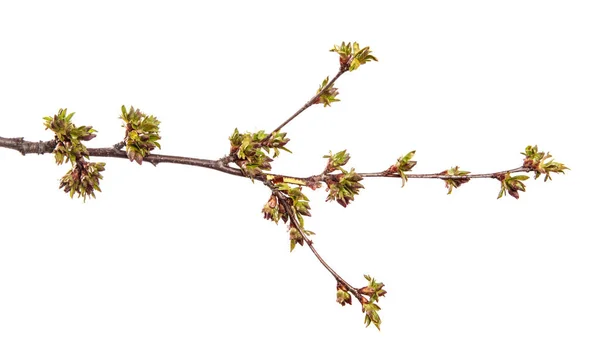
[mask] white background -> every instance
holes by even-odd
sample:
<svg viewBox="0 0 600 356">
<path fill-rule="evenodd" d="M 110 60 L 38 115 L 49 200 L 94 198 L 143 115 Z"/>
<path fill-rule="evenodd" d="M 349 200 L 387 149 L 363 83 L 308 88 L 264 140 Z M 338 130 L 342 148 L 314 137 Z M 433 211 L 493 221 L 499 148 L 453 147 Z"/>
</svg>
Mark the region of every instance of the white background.
<svg viewBox="0 0 600 356">
<path fill-rule="evenodd" d="M 115 2 L 13 1 L 0 4 L 0 136 L 49 141 L 41 119 L 63 107 L 75 112 L 76 125 L 93 125 L 99 132 L 89 147 L 109 147 L 124 137 L 118 118 L 120 105 L 135 106 L 161 119 L 162 153 L 216 159 L 228 152 L 228 137 L 235 127 L 244 130 L 273 129 L 312 96 L 323 78 L 338 71 L 337 56 L 327 50 L 344 40 L 369 45 L 380 60 L 343 76 L 337 84 L 342 101 L 330 108 L 312 107 L 287 127 L 292 155 L 284 155 L 273 164 L 277 173 L 307 176 L 322 171 L 328 150 L 348 149 L 352 156 L 349 165 L 361 172 L 382 171 L 410 150 L 417 149 L 415 173 L 436 173 L 455 165 L 480 173 L 519 167 L 524 146 L 536 144 L 572 169 L 548 183 L 530 180 L 521 199 L 497 199 L 498 181 L 474 180 L 447 197 L 442 181 L 410 180 L 403 190 L 395 179 L 368 179 L 364 190 L 347 209 L 325 201 L 325 191 L 309 192 L 314 215 L 306 222 L 322 255 L 345 278 L 359 288 L 365 272 L 384 282 L 389 294 L 381 301 L 382 329 L 364 328 L 359 304 L 343 307 L 335 304 L 335 282 L 305 247 L 290 254 L 285 226 L 262 220 L 261 209 L 270 194 L 264 185 L 214 171 L 184 166 L 137 164 L 109 158 L 98 198 L 84 203 L 56 189 L 68 166 L 56 166 L 52 155 L 22 157 L 18 152 L 0 149 L 0 355 L 151 355 L 250 354 L 273 355 L 340 354 L 471 355 L 600 355 L 600 316 L 597 165 L 600 71 L 598 10 L 594 1 L 518 1 L 494 2 L 472 1 L 365 2 L 343 1 L 262 2 L 258 1 L 186 2 Z"/>
</svg>

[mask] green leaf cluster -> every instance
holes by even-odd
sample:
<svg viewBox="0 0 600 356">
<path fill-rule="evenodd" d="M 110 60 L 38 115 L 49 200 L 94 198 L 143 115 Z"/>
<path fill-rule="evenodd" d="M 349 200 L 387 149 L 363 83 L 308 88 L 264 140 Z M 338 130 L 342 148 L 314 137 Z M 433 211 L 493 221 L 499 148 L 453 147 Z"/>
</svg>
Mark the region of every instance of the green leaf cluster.
<svg viewBox="0 0 600 356">
<path fill-rule="evenodd" d="M 272 194 L 262 210 L 264 219 L 275 221 L 276 225 L 280 219 L 287 223 L 289 218 L 288 212 L 285 208 L 284 204 L 288 204 L 294 213 L 299 225 L 298 227 L 290 225 L 290 252 L 294 249 L 297 244 L 304 245 L 304 238 L 298 229 L 302 229 L 306 235 L 313 235 L 314 233 L 304 229 L 304 216 L 311 216 L 309 201 L 308 197 L 302 193 L 302 187 L 291 187 L 286 183 L 280 183 L 275 185 L 275 189 L 283 193 L 286 201 L 281 201 L 276 194 Z"/>
<path fill-rule="evenodd" d="M 83 197 L 84 202 L 86 201 L 86 197 L 95 197 L 94 191 L 102 192 L 99 186 L 100 179 L 104 178 L 100 172 L 105 171 L 105 163 L 99 162 L 92 162 L 82 161 L 82 164 L 76 163 L 62 178 L 60 182 L 59 189 L 63 189 L 72 199 L 76 192 L 78 197 Z"/>
<path fill-rule="evenodd" d="M 346 207 L 350 202 L 354 200 L 355 195 L 358 195 L 360 189 L 365 188 L 360 182 L 363 178 L 354 171 L 354 167 L 349 171 L 343 171 L 343 173 L 335 175 L 330 175 L 326 177 L 325 181 L 328 186 L 326 190 L 329 192 L 326 201 L 330 201 L 334 200 L 344 207 Z"/>
<path fill-rule="evenodd" d="M 272 194 L 267 202 L 264 206 L 262 210 L 263 216 L 266 220 L 273 220 L 277 225 L 281 218 L 286 224 L 289 218 L 289 217 L 285 208 L 281 203 L 275 194 Z"/>
<path fill-rule="evenodd" d="M 346 150 L 344 150 L 334 154 L 330 151 L 329 155 L 324 155 L 323 158 L 328 158 L 328 160 L 324 173 L 330 173 L 335 171 L 339 169 L 343 166 L 349 161 L 350 157 Z"/>
<path fill-rule="evenodd" d="M 66 109 L 59 109 L 58 114 L 51 117 L 49 116 L 43 118 L 45 127 L 53 131 L 57 142 L 54 152 L 56 163 L 59 164 L 70 162 L 73 164 L 82 157 L 90 158 L 87 149 L 82 143 L 82 141 L 88 141 L 96 137 L 94 129 L 90 126 L 75 126 L 71 120 L 75 113 L 68 114 Z"/>
<path fill-rule="evenodd" d="M 161 138 L 159 134 L 159 127 L 160 121 L 152 115 L 148 115 L 131 106 L 128 112 L 124 104 L 121 108 L 121 118 L 124 122 L 122 126 L 126 128 L 125 144 L 127 156 L 131 161 L 135 161 L 141 165 L 144 157 L 157 147 L 162 148 L 158 142 Z"/>
<path fill-rule="evenodd" d="M 412 159 L 417 151 L 414 150 L 399 158 L 394 166 L 390 167 L 391 172 L 395 172 L 401 177 L 402 181 L 402 187 L 404 187 L 408 179 L 405 173 L 411 171 L 413 167 L 418 163 Z M 390 170 L 387 171 L 390 172 Z"/>
<path fill-rule="evenodd" d="M 287 133 L 277 131 L 271 134 L 264 144 L 262 148 L 266 151 L 267 154 L 270 154 L 270 150 L 273 149 L 273 158 L 277 158 L 279 155 L 281 150 L 285 151 L 289 153 L 293 153 L 284 146 L 291 140 L 287 137 L 286 139 Z"/>
<path fill-rule="evenodd" d="M 551 157 L 550 153 L 546 153 L 539 151 L 537 145 L 533 146 L 527 146 L 524 153 L 520 153 L 525 156 L 523 166 L 525 168 L 533 169 L 535 172 L 534 178 L 537 179 L 540 175 L 545 174 L 544 181 L 545 183 L 548 179 L 552 180 L 550 173 L 565 173 L 564 170 L 570 169 L 563 164 L 555 161 Z"/>
<path fill-rule="evenodd" d="M 442 172 L 440 173 L 446 175 L 453 176 L 453 178 L 444 178 L 445 186 L 448 190 L 447 194 L 451 194 L 453 189 L 453 188 L 457 188 L 466 183 L 471 179 L 467 177 L 460 177 L 471 173 L 468 171 L 461 171 L 458 166 L 456 166 Z"/>
<path fill-rule="evenodd" d="M 378 61 L 376 57 L 372 55 L 369 47 L 360 48 L 360 46 L 357 42 L 349 43 L 342 42 L 341 46 L 335 45 L 329 52 L 334 52 L 339 54 L 340 69 L 343 71 L 353 71 L 357 69 L 362 65 L 370 61 Z"/>
<path fill-rule="evenodd" d="M 515 199 L 519 199 L 519 191 L 525 192 L 526 188 L 523 182 L 530 177 L 526 175 L 520 175 L 512 177 L 510 173 L 506 173 L 497 175 L 496 177 L 501 183 L 501 188 L 497 198 L 499 199 L 507 194 L 515 198 Z"/>
<path fill-rule="evenodd" d="M 360 189 L 365 188 L 360 182 L 363 178 L 355 172 L 354 168 L 347 172 L 343 167 L 350 159 L 350 155 L 344 150 L 333 154 L 326 155 L 322 158 L 328 158 L 328 162 L 324 172 L 325 174 L 324 180 L 327 185 L 328 196 L 326 201 L 336 201 L 345 208 L 353 200 L 355 195 L 358 195 Z M 338 170 L 342 173 L 336 174 L 327 174 Z"/>
<path fill-rule="evenodd" d="M 326 77 L 322 83 L 316 93 L 324 92 L 317 98 L 315 99 L 314 104 L 322 104 L 326 107 L 331 105 L 332 102 L 336 102 L 341 101 L 336 97 L 339 93 L 338 89 L 332 86 L 327 88 L 323 91 L 323 89 L 327 87 L 329 83 L 329 77 Z"/>
<path fill-rule="evenodd" d="M 380 330 L 381 319 L 378 313 L 378 311 L 382 309 L 376 304 L 379 300 L 379 297 L 383 297 L 388 292 L 383 289 L 384 284 L 380 282 L 376 282 L 375 278 L 373 278 L 368 275 L 364 275 L 365 279 L 370 283 L 367 286 L 363 287 L 358 290 L 359 293 L 370 297 L 368 300 L 363 297 L 361 298 L 362 310 L 365 313 L 365 317 L 364 321 L 367 327 L 372 323 L 374 325 Z"/>
<path fill-rule="evenodd" d="M 304 239 L 299 229 L 301 229 L 307 235 L 313 235 L 314 233 L 304 229 L 304 216 L 311 216 L 309 201 L 308 197 L 302 193 L 302 187 L 291 187 L 286 183 L 280 183 L 275 185 L 276 189 L 285 195 L 286 202 L 281 202 L 274 193 L 269 200 L 263 209 L 264 217 L 277 223 L 280 218 L 287 223 L 289 217 L 283 204 L 288 204 L 294 213 L 295 217 L 298 222 L 299 226 L 290 226 L 290 251 L 293 251 L 297 244 L 304 245 Z"/>
<path fill-rule="evenodd" d="M 268 134 L 263 130 L 253 133 L 246 132 L 241 134 L 236 127 L 233 133 L 229 138 L 230 142 L 230 154 L 235 156 L 235 162 L 247 176 L 254 177 L 263 173 L 263 171 L 270 171 L 272 167 L 270 163 L 274 160 L 269 156 L 273 149 L 272 157 L 277 158 L 281 150 L 291 153 L 285 146 L 290 140 L 286 137 L 287 133 L 275 132 L 272 134 Z"/>
<path fill-rule="evenodd" d="M 300 230 L 295 227 L 291 226 L 289 231 L 290 245 L 290 252 L 292 252 L 298 243 L 302 246 L 304 245 L 304 239 L 300 231 Z M 306 230 L 303 228 L 301 228 L 303 232 L 307 235 L 313 235 L 315 234 L 311 231 Z"/>
<path fill-rule="evenodd" d="M 296 187 L 292 188 L 287 183 L 281 183 L 277 185 L 277 189 L 285 193 L 291 200 L 291 204 L 294 210 L 297 214 L 297 217 L 301 226 L 303 227 L 304 223 L 302 216 L 311 216 L 310 211 L 309 199 L 306 195 L 302 193 L 302 187 Z"/>
<path fill-rule="evenodd" d="M 339 303 L 343 306 L 347 304 L 351 305 L 352 303 L 352 298 L 346 286 L 338 281 L 337 286 L 336 301 Z"/>
<path fill-rule="evenodd" d="M 60 180 L 59 188 L 70 194 L 71 199 L 76 192 L 79 197 L 83 197 L 85 203 L 87 197 L 95 197 L 94 191 L 101 191 L 99 185 L 100 181 L 103 177 L 100 172 L 105 171 L 105 163 L 93 163 L 85 160 L 90 158 L 88 151 L 82 141 L 88 141 L 96 137 L 94 129 L 90 126 L 75 126 L 71 120 L 75 113 L 67 113 L 67 109 L 59 109 L 58 114 L 51 117 L 43 117 L 45 128 L 53 131 L 55 135 L 56 145 L 54 152 L 56 163 L 60 165 L 64 163 L 70 162 L 72 167 Z"/>
</svg>

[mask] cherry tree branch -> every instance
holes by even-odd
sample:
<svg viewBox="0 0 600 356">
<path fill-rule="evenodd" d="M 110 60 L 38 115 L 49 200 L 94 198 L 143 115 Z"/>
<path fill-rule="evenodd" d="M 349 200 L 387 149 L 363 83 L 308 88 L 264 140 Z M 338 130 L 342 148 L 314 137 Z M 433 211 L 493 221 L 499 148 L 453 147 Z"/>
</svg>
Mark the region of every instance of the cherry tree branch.
<svg viewBox="0 0 600 356">
<path fill-rule="evenodd" d="M 236 128 L 229 138 L 230 152 L 222 158 L 215 160 L 150 153 L 156 148 L 160 148 L 159 121 L 152 115 L 146 115 L 138 109 L 121 107 L 121 118 L 124 122 L 125 139 L 111 147 L 97 148 L 87 148 L 81 141 L 88 141 L 96 137 L 95 130 L 90 126 L 76 126 L 70 121 L 75 113 L 67 113 L 67 109 L 60 109 L 57 115 L 44 117 L 45 127 L 55 133 L 55 140 L 34 142 L 18 138 L 0 138 L 0 146 L 18 151 L 23 155 L 53 153 L 58 164 L 71 162 L 72 167 L 61 180 L 60 187 L 72 196 L 95 197 L 94 191 L 100 191 L 101 172 L 105 170 L 105 162 L 87 162 L 88 157 L 105 157 L 127 159 L 141 164 L 145 161 L 155 166 L 161 163 L 168 163 L 202 167 L 245 178 L 261 181 L 271 190 L 271 197 L 263 209 L 264 217 L 277 223 L 281 219 L 288 223 L 289 218 L 290 248 L 306 243 L 316 258 L 337 282 L 337 302 L 343 305 L 352 303 L 352 294 L 360 301 L 367 326 L 372 323 L 379 329 L 380 325 L 378 298 L 385 295 L 384 284 L 367 275 L 363 276 L 369 282 L 366 287 L 355 288 L 343 279 L 320 255 L 308 237 L 312 232 L 304 229 L 304 216 L 310 216 L 309 200 L 301 191 L 303 185 L 315 190 L 325 184 L 328 194 L 326 201 L 334 200 L 345 208 L 364 187 L 360 182 L 365 178 L 401 178 L 403 187 L 408 179 L 439 179 L 445 182 L 448 193 L 473 179 L 479 178 L 498 179 L 502 187 L 497 198 L 507 194 L 519 199 L 519 191 L 525 191 L 524 181 L 528 179 L 527 175 L 510 175 L 519 172 L 534 172 L 536 179 L 543 173 L 546 179 L 550 179 L 550 173 L 563 173 L 568 167 L 551 159 L 551 154 L 538 151 L 537 146 L 526 146 L 522 167 L 489 173 L 473 173 L 461 170 L 456 166 L 438 173 L 410 173 L 417 162 L 412 160 L 415 151 L 410 152 L 384 171 L 360 173 L 343 168 L 351 157 L 345 150 L 323 157 L 328 159 L 325 169 L 318 174 L 306 177 L 296 177 L 271 173 L 271 161 L 279 155 L 280 150 L 289 151 L 285 146 L 290 139 L 280 130 L 314 104 L 328 106 L 337 100 L 338 90 L 333 85 L 341 75 L 371 61 L 377 61 L 368 47 L 361 48 L 358 43 L 343 42 L 329 51 L 338 53 L 340 66 L 336 75 L 330 81 L 328 77 L 322 82 L 316 94 L 293 114 L 269 134 L 264 131 L 240 133 Z"/>
</svg>

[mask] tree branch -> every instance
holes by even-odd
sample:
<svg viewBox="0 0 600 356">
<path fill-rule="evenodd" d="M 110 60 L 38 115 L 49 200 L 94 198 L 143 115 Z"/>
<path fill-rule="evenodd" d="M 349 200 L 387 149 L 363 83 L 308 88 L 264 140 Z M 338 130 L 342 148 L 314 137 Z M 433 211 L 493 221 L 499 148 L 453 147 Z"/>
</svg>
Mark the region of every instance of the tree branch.
<svg viewBox="0 0 600 356">
<path fill-rule="evenodd" d="M 148 162 L 155 166 L 161 163 L 168 163 L 194 166 L 212 169 L 233 175 L 244 177 L 243 173 L 238 169 L 227 166 L 222 159 L 214 160 L 178 156 L 155 154 L 150 154 L 142 160 Z M 30 154 L 39 154 L 52 153 L 56 145 L 56 140 L 34 142 L 27 141 L 22 138 L 6 138 L 0 137 L 0 147 L 4 147 L 9 149 L 13 149 L 19 152 L 23 155 Z M 104 157 L 128 159 L 126 152 L 116 148 L 120 145 L 115 145 L 115 147 L 95 148 L 87 148 L 90 157 Z"/>
<path fill-rule="evenodd" d="M 150 154 L 142 159 L 156 166 L 160 163 L 166 163 L 186 165 L 206 168 L 241 177 L 246 177 L 240 169 L 229 166 L 229 155 L 217 160 L 158 154 Z M 34 142 L 25 140 L 21 137 L 15 138 L 6 138 L 0 137 L 0 146 L 20 152 L 22 155 L 52 153 L 56 144 L 55 140 Z M 423 179 L 467 179 L 490 178 L 495 179 L 499 176 L 507 173 L 530 172 L 535 170 L 529 167 L 520 167 L 511 169 L 488 173 L 469 174 L 458 176 L 449 175 L 442 173 L 405 173 L 406 178 Z M 257 176 L 253 179 L 264 182 L 277 178 L 291 184 L 313 187 L 319 182 L 325 182 L 327 178 L 334 177 L 338 174 L 322 174 L 305 177 L 295 177 L 282 174 L 271 173 L 263 176 Z M 128 159 L 126 152 L 112 147 L 103 148 L 88 148 L 89 155 L 95 157 L 104 157 Z M 361 178 L 402 178 L 398 175 L 383 172 L 376 172 L 357 173 Z"/>
<path fill-rule="evenodd" d="M 29 141 L 25 141 L 23 137 L 13 138 L 6 138 L 0 137 L 0 147 L 4 147 L 6 148 L 13 149 L 19 152 L 23 155 L 36 153 L 38 154 L 51 153 L 54 149 L 56 145 L 56 140 L 33 142 Z"/>
</svg>

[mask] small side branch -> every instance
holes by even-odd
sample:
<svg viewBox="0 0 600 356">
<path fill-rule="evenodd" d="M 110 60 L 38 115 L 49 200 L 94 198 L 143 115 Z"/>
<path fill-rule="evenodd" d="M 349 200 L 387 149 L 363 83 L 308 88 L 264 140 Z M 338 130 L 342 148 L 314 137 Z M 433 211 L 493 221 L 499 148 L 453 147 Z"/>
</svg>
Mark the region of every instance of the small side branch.
<svg viewBox="0 0 600 356">
<path fill-rule="evenodd" d="M 291 116 L 275 129 L 274 129 L 272 134 L 279 131 L 290 122 L 307 109 L 315 103 L 321 96 L 324 93 L 332 87 L 336 81 L 341 75 L 347 71 L 341 68 L 338 72 L 327 85 L 326 85 L 316 94 L 299 109 Z"/>
<path fill-rule="evenodd" d="M 512 169 L 506 170 L 490 173 L 468 174 L 458 176 L 454 176 L 443 173 L 429 173 L 425 174 L 409 173 L 404 174 L 407 178 L 424 179 L 450 179 L 455 178 L 466 179 L 491 178 L 496 179 L 500 175 L 508 173 L 529 172 L 534 169 L 523 167 L 519 167 Z M 378 172 L 376 173 L 358 173 L 361 177 L 366 178 L 401 178 L 401 176 L 395 174 L 391 175 L 385 172 Z"/>
<path fill-rule="evenodd" d="M 301 235 L 303 240 L 308 246 L 314 255 L 323 266 L 335 279 L 338 283 L 343 285 L 359 300 L 361 300 L 361 295 L 358 290 L 347 282 L 330 266 L 326 262 L 316 249 L 313 244 L 312 240 L 309 239 L 304 229 L 298 220 L 295 212 L 293 208 L 289 203 L 287 197 L 279 190 L 275 186 L 272 182 L 266 181 L 265 183 L 277 197 L 282 204 L 288 216 L 289 216 L 291 225 L 297 229 Z"/>
</svg>

